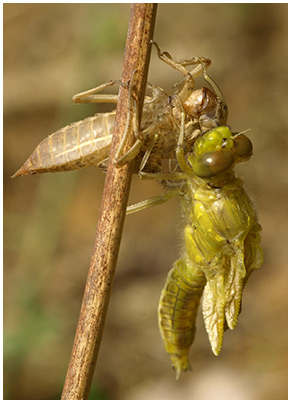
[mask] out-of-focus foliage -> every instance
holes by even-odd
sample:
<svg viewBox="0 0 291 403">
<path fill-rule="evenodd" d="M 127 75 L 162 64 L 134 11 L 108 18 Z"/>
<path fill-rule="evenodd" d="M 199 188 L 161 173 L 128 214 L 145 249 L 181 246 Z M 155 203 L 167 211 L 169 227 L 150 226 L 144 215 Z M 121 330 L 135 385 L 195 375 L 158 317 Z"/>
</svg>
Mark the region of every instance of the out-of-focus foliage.
<svg viewBox="0 0 291 403">
<path fill-rule="evenodd" d="M 262 238 L 265 256 L 264 266 L 253 275 L 246 287 L 240 321 L 235 331 L 226 333 L 223 351 L 218 359 L 212 355 L 200 316 L 197 337 L 191 352 L 192 372 L 185 374 L 176 382 L 160 338 L 157 321 L 157 304 L 167 273 L 178 256 L 180 244 L 180 213 L 177 200 L 127 218 L 111 300 L 91 394 L 92 399 L 287 399 L 287 4 L 243 4 L 159 4 L 154 38 L 162 49 L 168 51 L 176 58 L 189 58 L 198 54 L 210 57 L 213 63 L 209 71 L 224 93 L 229 107 L 229 122 L 234 131 L 253 129 L 248 135 L 254 144 L 254 155 L 249 163 L 240 168 L 246 187 L 256 204 L 263 229 Z M 73 94 L 120 76 L 129 14 L 129 4 L 4 4 L 4 273 L 4 382 L 6 399 L 59 399 L 70 354 L 93 244 L 104 177 L 100 171 L 90 168 L 77 172 L 41 175 L 11 180 L 11 176 L 44 137 L 64 125 L 109 108 L 100 106 L 74 105 L 70 99 Z M 160 62 L 153 50 L 150 68 L 149 81 L 170 91 L 179 74 Z M 134 179 L 132 185 L 131 202 L 139 201 L 160 192 L 159 185 Z"/>
</svg>

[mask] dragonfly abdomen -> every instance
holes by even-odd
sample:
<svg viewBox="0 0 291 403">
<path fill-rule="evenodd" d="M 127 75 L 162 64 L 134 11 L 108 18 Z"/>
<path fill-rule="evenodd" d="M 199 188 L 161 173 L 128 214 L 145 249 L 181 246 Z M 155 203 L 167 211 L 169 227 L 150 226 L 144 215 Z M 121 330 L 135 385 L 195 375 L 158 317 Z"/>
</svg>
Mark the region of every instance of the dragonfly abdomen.
<svg viewBox="0 0 291 403">
<path fill-rule="evenodd" d="M 194 340 L 196 328 L 195 323 L 200 301 L 206 280 L 204 275 L 200 270 L 193 268 L 191 264 L 186 259 L 182 258 L 175 262 L 174 267 L 169 273 L 161 295 L 158 311 L 159 315 L 159 324 L 160 330 L 165 346 L 167 352 L 171 357 L 173 367 L 176 371 L 177 380 L 182 370 L 190 369 L 190 364 L 188 358 L 188 354 L 191 346 Z"/>
<path fill-rule="evenodd" d="M 97 165 L 108 156 L 111 144 L 115 115 L 115 111 L 110 113 L 100 114 L 69 125 L 57 131 L 43 140 L 36 148 L 20 169 L 12 177 L 30 174 L 46 172 L 53 172 L 74 170 L 93 165 Z"/>
</svg>

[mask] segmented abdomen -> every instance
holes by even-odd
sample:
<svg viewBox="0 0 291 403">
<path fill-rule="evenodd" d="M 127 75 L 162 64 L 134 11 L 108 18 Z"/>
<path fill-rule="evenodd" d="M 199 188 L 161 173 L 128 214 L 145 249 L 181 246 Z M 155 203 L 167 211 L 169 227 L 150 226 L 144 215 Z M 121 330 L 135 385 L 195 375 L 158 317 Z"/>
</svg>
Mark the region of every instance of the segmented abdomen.
<svg viewBox="0 0 291 403">
<path fill-rule="evenodd" d="M 190 263 L 188 259 L 183 258 L 176 261 L 173 268 L 169 273 L 161 295 L 158 311 L 160 332 L 167 352 L 171 357 L 173 367 L 176 371 L 176 377 L 179 378 L 181 370 L 185 370 L 190 369 L 190 364 L 188 358 L 188 354 L 191 346 L 194 340 L 196 328 L 196 319 L 200 301 L 206 281 L 204 274 Z"/>
<path fill-rule="evenodd" d="M 187 221 L 184 231 L 184 237 L 186 250 L 184 256 L 176 262 L 169 274 L 161 296 L 159 308 L 159 319 L 160 329 L 167 353 L 171 356 L 172 363 L 178 378 L 181 371 L 189 369 L 188 354 L 195 335 L 195 323 L 200 300 L 203 292 L 203 299 L 202 308 L 205 326 L 214 355 L 219 355 L 222 345 L 224 332 L 227 328 L 234 329 L 237 323 L 240 311 L 243 288 L 251 272 L 261 266 L 263 258 L 260 242 L 260 228 L 252 204 L 242 187 L 242 182 L 238 179 L 234 179 L 223 187 L 211 189 L 207 184 L 198 186 L 192 178 L 188 182 L 188 198 L 182 198 L 184 211 Z"/>
<path fill-rule="evenodd" d="M 110 150 L 111 143 L 114 125 L 115 111 L 97 115 L 69 125 L 57 131 L 46 138 L 41 142 L 19 170 L 12 176 L 15 177 L 28 174 L 47 172 L 67 171 L 81 168 L 91 165 L 97 165 L 106 158 L 107 158 Z"/>
</svg>

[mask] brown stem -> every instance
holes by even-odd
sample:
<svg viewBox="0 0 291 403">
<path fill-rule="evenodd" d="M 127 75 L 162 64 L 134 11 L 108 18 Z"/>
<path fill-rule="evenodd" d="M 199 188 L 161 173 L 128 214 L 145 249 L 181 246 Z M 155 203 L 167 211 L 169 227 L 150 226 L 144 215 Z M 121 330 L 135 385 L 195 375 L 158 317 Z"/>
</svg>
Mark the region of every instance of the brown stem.
<svg viewBox="0 0 291 403">
<path fill-rule="evenodd" d="M 82 400 L 88 398 L 104 326 L 121 238 L 131 179 L 131 164 L 117 169 L 113 161 L 125 127 L 128 108 L 128 89 L 121 87 L 115 122 L 115 128 L 107 174 L 104 189 L 95 242 L 77 328 L 72 352 L 61 399 L 66 400 Z M 140 113 L 142 108 L 149 62 L 150 50 L 149 40 L 152 39 L 157 5 L 150 3 L 131 4 L 131 11 L 126 46 L 122 77 L 124 83 L 132 78 L 134 71 L 138 70 L 140 74 L 135 74 L 135 92 L 140 102 Z M 125 152 L 134 143 L 133 133 L 124 148 Z"/>
</svg>

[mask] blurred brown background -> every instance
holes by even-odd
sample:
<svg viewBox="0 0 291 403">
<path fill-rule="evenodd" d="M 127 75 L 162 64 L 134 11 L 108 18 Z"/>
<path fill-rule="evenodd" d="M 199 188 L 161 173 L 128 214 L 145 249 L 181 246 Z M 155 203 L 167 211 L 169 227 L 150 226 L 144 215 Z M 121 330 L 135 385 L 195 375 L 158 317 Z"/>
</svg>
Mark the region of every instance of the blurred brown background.
<svg viewBox="0 0 291 403">
<path fill-rule="evenodd" d="M 154 37 L 162 49 L 171 53 L 176 59 L 202 55 L 210 57 L 213 63 L 209 72 L 222 90 L 230 107 L 229 123 L 235 131 L 251 128 L 250 136 L 255 150 L 253 158 L 239 169 L 246 188 L 255 202 L 263 230 L 262 239 L 265 256 L 264 266 L 252 275 L 244 293 L 243 310 L 236 330 L 226 332 L 223 350 L 219 358 L 212 355 L 200 312 L 196 340 L 191 351 L 192 372 L 183 375 L 177 383 L 160 338 L 157 322 L 157 308 L 161 290 L 167 274 L 178 255 L 181 242 L 180 211 L 178 200 L 129 216 L 126 220 L 114 286 L 90 398 L 95 399 L 287 399 L 287 4 L 159 4 Z M 129 12 L 129 4 L 4 4 L 4 11 L 4 267 L 4 343 L 5 399 L 59 399 L 70 355 L 93 244 L 104 179 L 103 173 L 93 167 L 76 172 L 39 175 L 11 180 L 10 176 L 16 171 L 41 140 L 56 129 L 105 109 L 95 105 L 74 105 L 70 99 L 73 94 L 115 78 L 120 78 Z M 153 50 L 148 81 L 165 88 L 170 94 L 172 85 L 180 76 L 157 58 Z M 129 201 L 135 202 L 161 192 L 158 184 L 140 181 L 134 177 Z M 197 86 L 205 85 L 199 80 Z"/>
</svg>

